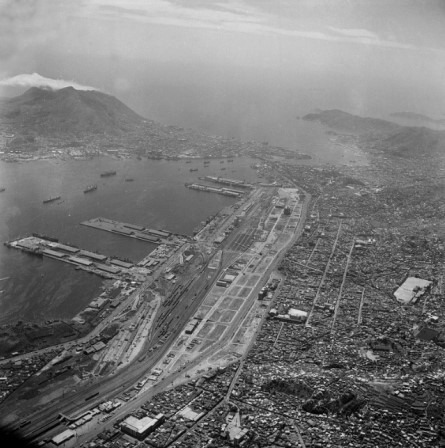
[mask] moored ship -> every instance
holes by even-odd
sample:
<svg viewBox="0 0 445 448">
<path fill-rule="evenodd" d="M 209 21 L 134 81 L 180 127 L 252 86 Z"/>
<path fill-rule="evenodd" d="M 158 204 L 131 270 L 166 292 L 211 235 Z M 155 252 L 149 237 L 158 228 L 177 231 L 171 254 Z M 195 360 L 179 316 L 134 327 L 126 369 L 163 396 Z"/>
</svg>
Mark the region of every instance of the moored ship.
<svg viewBox="0 0 445 448">
<path fill-rule="evenodd" d="M 51 197 L 42 201 L 44 204 L 53 202 L 60 199 L 62 197 L 60 196 L 54 196 L 56 197 Z"/>
<path fill-rule="evenodd" d="M 116 175 L 116 171 L 107 171 L 102 173 L 99 175 L 102 177 L 108 177 Z"/>
<path fill-rule="evenodd" d="M 94 185 L 90 185 L 85 188 L 84 193 L 87 193 L 97 190 L 97 186 L 95 183 Z"/>
</svg>

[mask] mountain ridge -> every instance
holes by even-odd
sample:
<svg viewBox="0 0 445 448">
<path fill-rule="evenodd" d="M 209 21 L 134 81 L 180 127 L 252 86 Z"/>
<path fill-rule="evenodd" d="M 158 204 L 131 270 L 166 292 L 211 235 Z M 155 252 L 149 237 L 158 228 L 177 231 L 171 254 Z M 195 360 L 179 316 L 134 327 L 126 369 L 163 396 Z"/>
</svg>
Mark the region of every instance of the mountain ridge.
<svg viewBox="0 0 445 448">
<path fill-rule="evenodd" d="M 29 134 L 48 136 L 54 136 L 92 134 L 101 134 L 118 135 L 135 130 L 144 124 L 145 119 L 139 115 L 115 97 L 95 90 L 77 90 L 72 87 L 55 90 L 32 87 L 21 95 L 11 98 L 3 99 L 0 105 L 0 118 L 11 125 Z"/>
<path fill-rule="evenodd" d="M 443 153 L 445 146 L 445 131 L 437 130 L 426 127 L 403 126 L 383 119 L 354 115 L 337 109 L 308 114 L 303 117 L 304 120 L 317 122 L 338 132 L 355 135 L 359 140 L 362 147 L 376 149 L 391 155 L 405 157 L 422 157 L 438 153 Z"/>
</svg>

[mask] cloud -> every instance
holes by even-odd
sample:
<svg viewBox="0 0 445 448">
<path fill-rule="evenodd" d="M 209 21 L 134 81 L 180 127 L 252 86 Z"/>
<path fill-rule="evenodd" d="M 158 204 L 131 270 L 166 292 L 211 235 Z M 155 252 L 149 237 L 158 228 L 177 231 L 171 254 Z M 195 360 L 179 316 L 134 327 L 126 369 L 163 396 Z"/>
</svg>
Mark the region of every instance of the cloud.
<svg viewBox="0 0 445 448">
<path fill-rule="evenodd" d="M 73 81 L 64 80 L 58 79 L 53 79 L 41 76 L 37 73 L 33 73 L 31 74 L 21 74 L 1 80 L 0 81 L 0 87 L 33 87 L 48 88 L 53 90 L 57 90 L 71 86 L 72 87 L 78 90 L 99 90 L 93 87 L 82 85 Z"/>
<path fill-rule="evenodd" d="M 63 31 L 67 24 L 70 16 L 76 7 L 70 4 L 78 2 L 61 2 L 58 0 L 0 0 L 0 61 L 7 61 L 13 58 L 19 53 L 28 47 L 38 44 L 45 44 L 50 41 L 56 39 L 59 33 Z"/>
<path fill-rule="evenodd" d="M 285 27 L 281 19 L 278 23 L 272 14 L 255 7 L 255 3 L 247 3 L 242 0 L 229 0 L 212 3 L 204 0 L 152 0 L 148 2 L 144 0 L 90 0 L 87 16 L 108 20 L 126 20 L 143 23 L 187 28 L 204 29 L 270 36 L 276 35 L 289 37 L 342 43 L 411 50 L 430 50 L 427 48 L 395 40 L 382 39 L 375 33 L 366 29 L 356 28 L 342 28 L 330 26 L 324 27 L 319 25 L 311 27 L 307 23 L 303 25 L 292 24 L 292 17 Z"/>
<path fill-rule="evenodd" d="M 330 26 L 329 29 L 335 33 L 344 36 L 359 39 L 372 39 L 377 41 L 381 41 L 380 40 L 377 34 L 371 32 L 365 29 L 345 29 L 333 27 Z"/>
</svg>

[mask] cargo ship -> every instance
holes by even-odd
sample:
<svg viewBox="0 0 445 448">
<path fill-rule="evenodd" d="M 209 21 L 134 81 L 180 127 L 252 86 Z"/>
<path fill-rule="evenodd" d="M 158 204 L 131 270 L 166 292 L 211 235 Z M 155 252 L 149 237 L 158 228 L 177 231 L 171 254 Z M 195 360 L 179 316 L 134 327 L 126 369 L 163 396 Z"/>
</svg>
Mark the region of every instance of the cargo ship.
<svg viewBox="0 0 445 448">
<path fill-rule="evenodd" d="M 51 197 L 47 199 L 43 200 L 43 202 L 44 204 L 53 202 L 60 199 L 62 197 L 60 196 L 54 196 L 56 197 Z"/>
<path fill-rule="evenodd" d="M 94 185 L 90 185 L 85 188 L 84 193 L 87 193 L 97 190 L 97 186 L 95 183 Z"/>
<path fill-rule="evenodd" d="M 108 177 L 116 175 L 116 171 L 107 171 L 102 173 L 99 175 L 102 177 Z"/>
</svg>

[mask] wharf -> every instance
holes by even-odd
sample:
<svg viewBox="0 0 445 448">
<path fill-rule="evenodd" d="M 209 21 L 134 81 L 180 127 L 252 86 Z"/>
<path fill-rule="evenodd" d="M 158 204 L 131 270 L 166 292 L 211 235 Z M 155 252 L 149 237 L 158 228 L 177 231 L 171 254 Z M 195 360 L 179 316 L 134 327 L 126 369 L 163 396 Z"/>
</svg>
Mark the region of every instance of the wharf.
<svg viewBox="0 0 445 448">
<path fill-rule="evenodd" d="M 180 244 L 184 243 L 187 237 L 169 232 L 164 230 L 157 230 L 143 227 L 139 225 L 124 223 L 105 218 L 99 217 L 86 221 L 80 223 L 82 225 L 128 237 L 154 244 Z"/>
<path fill-rule="evenodd" d="M 252 189 L 255 188 L 254 185 L 247 183 L 243 180 L 232 179 L 228 178 L 212 176 L 204 176 L 206 177 L 201 177 L 198 179 L 218 184 L 233 186 L 240 188 L 248 189 Z"/>
<path fill-rule="evenodd" d="M 202 184 L 194 183 L 186 183 L 185 185 L 187 188 L 206 192 L 215 193 L 231 197 L 235 197 L 237 198 L 244 194 L 245 192 L 243 191 L 225 188 L 218 188 L 207 186 Z"/>
<path fill-rule="evenodd" d="M 120 279 L 123 275 L 128 276 L 134 266 L 133 263 L 123 261 L 68 245 L 35 236 L 30 236 L 12 241 L 4 244 L 8 247 L 14 248 L 38 256 L 43 256 L 74 265 L 79 269 L 110 279 Z"/>
</svg>

